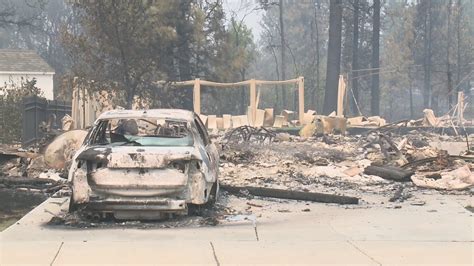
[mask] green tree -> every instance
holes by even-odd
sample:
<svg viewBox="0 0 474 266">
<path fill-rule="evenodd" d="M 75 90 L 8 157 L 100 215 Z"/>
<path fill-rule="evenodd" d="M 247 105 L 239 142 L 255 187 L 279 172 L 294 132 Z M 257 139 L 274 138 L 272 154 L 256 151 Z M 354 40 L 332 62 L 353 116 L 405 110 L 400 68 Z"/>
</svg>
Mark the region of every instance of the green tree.
<svg viewBox="0 0 474 266">
<path fill-rule="evenodd" d="M 323 88 L 326 65 L 322 63 L 326 60 L 328 32 L 327 30 L 328 20 L 328 1 L 320 0 L 313 0 L 309 1 L 296 1 L 289 5 L 284 5 L 285 40 L 286 50 L 285 54 L 286 60 L 286 77 L 291 78 L 301 76 L 305 76 L 305 103 L 309 108 L 314 109 L 321 110 L 323 101 Z M 264 6 L 266 11 L 262 21 L 264 31 L 260 39 L 259 47 L 261 55 L 257 60 L 258 75 L 263 78 L 273 80 L 277 80 L 281 79 L 281 51 L 281 47 L 279 23 L 279 6 L 268 4 Z M 269 102 L 276 103 L 276 109 L 296 108 L 294 101 L 284 101 L 281 91 L 273 90 L 271 94 L 267 95 Z M 296 95 L 294 92 L 290 94 L 291 89 L 285 86 L 285 90 L 290 97 Z"/>
<path fill-rule="evenodd" d="M 62 43 L 66 47 L 72 62 L 72 74 L 94 82 L 98 88 L 111 88 L 124 97 L 124 104 L 130 108 L 135 97 L 140 96 L 154 100 L 154 106 L 163 107 L 177 107 L 192 109 L 192 92 L 190 88 L 172 89 L 169 83 L 158 85 L 156 80 L 182 81 L 197 78 L 219 81 L 232 81 L 240 79 L 253 59 L 252 52 L 253 40 L 249 29 L 244 26 L 235 24 L 227 27 L 222 1 L 203 1 L 193 0 L 139 1 L 105 0 L 103 1 L 77 1 L 72 6 L 80 28 L 79 32 L 64 27 Z M 203 88 L 203 96 L 218 94 L 212 90 Z"/>
<path fill-rule="evenodd" d="M 174 70 L 163 62 L 174 62 L 169 58 L 176 37 L 175 23 L 177 19 L 175 15 L 179 5 L 176 1 L 112 1 L 76 1 L 72 7 L 76 9 L 81 27 L 81 32 L 73 32 L 66 29 L 63 36 L 63 43 L 67 47 L 73 62 L 72 71 L 76 75 L 93 80 L 100 84 L 114 83 L 119 92 L 123 93 L 126 106 L 130 109 L 135 96 L 145 96 L 154 81 L 167 78 L 169 73 Z"/>
<path fill-rule="evenodd" d="M 4 84 L 0 84 L 0 110 L 3 121 L 0 121 L 0 128 L 2 128 L 2 134 L 1 138 L 4 143 L 12 143 L 21 141 L 22 127 L 22 119 L 23 111 L 22 106 L 23 98 L 27 96 L 42 96 L 42 93 L 40 89 L 36 87 L 36 79 L 29 80 L 27 79 L 21 79 L 19 83 L 12 81 Z"/>
</svg>

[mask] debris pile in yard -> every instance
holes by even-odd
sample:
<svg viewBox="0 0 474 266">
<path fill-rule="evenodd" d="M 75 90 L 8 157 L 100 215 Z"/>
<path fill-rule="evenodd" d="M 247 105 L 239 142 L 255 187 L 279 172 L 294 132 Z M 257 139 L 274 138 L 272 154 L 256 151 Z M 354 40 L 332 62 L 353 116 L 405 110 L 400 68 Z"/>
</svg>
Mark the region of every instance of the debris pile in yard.
<svg viewBox="0 0 474 266">
<path fill-rule="evenodd" d="M 460 107 L 458 102 L 456 106 L 447 113 L 441 116 L 437 117 L 432 109 L 424 109 L 422 118 L 414 120 L 405 120 L 395 123 L 390 124 L 386 124 L 386 120 L 378 116 L 367 117 L 361 116 L 348 118 L 347 121 L 348 125 L 356 127 L 376 127 L 393 126 L 398 124 L 403 123 L 405 127 L 433 127 L 431 128 L 439 127 L 452 128 L 457 131 L 456 127 L 463 126 L 473 126 L 473 120 L 468 120 L 464 118 L 464 107 Z"/>
<path fill-rule="evenodd" d="M 377 130 L 364 135 L 345 136 L 337 135 L 327 135 L 305 138 L 298 136 L 290 136 L 285 140 L 275 138 L 273 142 L 264 144 L 258 141 L 225 142 L 221 139 L 222 148 L 221 155 L 220 180 L 223 187 L 258 187 L 298 191 L 326 193 L 364 198 L 366 194 L 381 195 L 392 197 L 402 187 L 404 191 L 417 190 L 421 187 L 451 190 L 465 189 L 474 185 L 472 157 L 448 155 L 446 151 L 433 147 L 430 143 L 438 141 L 457 141 L 464 146 L 462 137 L 448 137 L 424 132 L 412 131 L 404 135 L 396 134 L 390 130 L 383 131 Z"/>
<path fill-rule="evenodd" d="M 60 180 L 60 177 L 66 178 L 69 163 L 76 151 L 82 143 L 87 133 L 85 130 L 72 130 L 64 133 L 49 141 L 49 144 L 39 148 L 33 148 L 29 150 L 24 150 L 18 146 L 10 145 L 0 145 L 0 176 L 18 177 L 41 178 L 52 179 L 56 181 Z"/>
<path fill-rule="evenodd" d="M 382 190 L 389 190 L 388 181 L 376 176 L 366 176 L 361 174 L 364 168 L 372 163 L 369 159 L 365 159 L 365 150 L 361 148 L 357 140 L 351 137 L 333 137 L 326 142 L 344 141 L 344 145 L 332 144 L 326 144 L 322 138 L 300 141 L 298 137 L 293 137 L 293 141 L 275 142 L 269 145 L 258 145 L 250 143 L 231 144 L 224 146 L 221 156 L 220 181 L 223 185 L 240 186 L 255 186 L 282 189 L 289 189 L 303 191 L 311 191 L 325 193 L 348 194 L 357 196 L 366 190 L 378 192 Z"/>
<path fill-rule="evenodd" d="M 224 137 L 227 142 L 237 143 L 244 142 L 248 142 L 250 141 L 262 143 L 271 142 L 275 139 L 277 135 L 273 130 L 262 127 L 258 128 L 249 126 L 242 126 L 231 130 L 226 133 Z"/>
<path fill-rule="evenodd" d="M 21 149 L 5 148 L 0 151 L 0 184 L 13 183 L 15 179 L 18 180 L 17 185 L 29 182 L 25 180 L 31 180 L 30 184 L 37 185 L 44 184 L 40 181 L 34 181 L 37 179 L 41 179 L 48 180 L 52 182 L 58 182 L 65 181 L 65 173 L 51 168 L 45 162 L 45 158 L 42 154 L 35 152 L 26 152 Z"/>
<path fill-rule="evenodd" d="M 10 146 L 4 145 L 0 146 L 0 188 L 12 190 L 24 190 L 28 192 L 35 193 L 51 194 L 61 190 L 67 188 L 67 173 L 69 162 L 74 154 L 81 144 L 87 132 L 80 130 L 72 130 L 60 135 L 56 138 L 48 145 L 40 149 L 38 148 L 29 150 L 25 150 L 17 146 Z"/>
<path fill-rule="evenodd" d="M 49 171 L 44 163 L 43 156 L 36 152 L 24 150 L 15 145 L 0 145 L 0 231 L 7 227 L 19 219 L 28 212 L 43 201 L 50 195 L 58 191 L 67 186 L 63 179 L 54 171 Z"/>
<path fill-rule="evenodd" d="M 421 172 L 413 176 L 412 180 L 417 186 L 429 188 L 451 190 L 460 190 L 465 189 L 471 187 L 474 183 L 474 173 L 472 173 L 469 166 L 461 163 L 463 165 L 453 170 L 446 170 L 438 172 Z"/>
</svg>

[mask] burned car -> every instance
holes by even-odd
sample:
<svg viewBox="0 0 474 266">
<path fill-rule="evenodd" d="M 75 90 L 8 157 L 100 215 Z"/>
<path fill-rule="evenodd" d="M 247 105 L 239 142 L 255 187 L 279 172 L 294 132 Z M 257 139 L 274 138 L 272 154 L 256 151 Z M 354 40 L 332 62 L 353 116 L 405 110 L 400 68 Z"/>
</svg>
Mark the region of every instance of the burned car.
<svg viewBox="0 0 474 266">
<path fill-rule="evenodd" d="M 171 109 L 158 109 L 154 110 L 116 110 L 103 113 L 95 122 L 84 141 L 83 145 L 74 156 L 68 178 L 72 187 L 72 194 L 70 200 L 70 211 L 80 209 L 102 217 L 110 213 L 119 219 L 138 218 L 158 218 L 169 213 L 186 214 L 189 206 L 200 206 L 213 203 L 216 199 L 218 191 L 218 152 L 215 146 L 210 140 L 206 129 L 199 116 L 190 111 Z"/>
</svg>

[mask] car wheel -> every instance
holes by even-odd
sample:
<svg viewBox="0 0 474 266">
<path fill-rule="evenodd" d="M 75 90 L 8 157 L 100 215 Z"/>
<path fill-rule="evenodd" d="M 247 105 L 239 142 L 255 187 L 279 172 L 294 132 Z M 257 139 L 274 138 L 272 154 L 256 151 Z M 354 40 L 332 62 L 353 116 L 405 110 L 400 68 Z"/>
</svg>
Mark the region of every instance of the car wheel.
<svg viewBox="0 0 474 266">
<path fill-rule="evenodd" d="M 217 181 L 213 184 L 213 185 L 211 189 L 207 203 L 204 205 L 207 207 L 211 207 L 216 203 L 218 195 L 218 189 L 219 185 Z"/>
<path fill-rule="evenodd" d="M 77 210 L 78 208 L 77 204 L 75 202 L 74 204 L 73 195 L 71 195 L 69 201 L 69 212 L 73 212 Z"/>
<path fill-rule="evenodd" d="M 219 186 L 217 180 L 213 185 L 209 194 L 208 200 L 206 203 L 200 204 L 187 204 L 188 209 L 188 213 L 192 215 L 201 215 L 203 211 L 207 210 L 212 208 L 216 202 L 217 201 L 218 189 Z"/>
</svg>

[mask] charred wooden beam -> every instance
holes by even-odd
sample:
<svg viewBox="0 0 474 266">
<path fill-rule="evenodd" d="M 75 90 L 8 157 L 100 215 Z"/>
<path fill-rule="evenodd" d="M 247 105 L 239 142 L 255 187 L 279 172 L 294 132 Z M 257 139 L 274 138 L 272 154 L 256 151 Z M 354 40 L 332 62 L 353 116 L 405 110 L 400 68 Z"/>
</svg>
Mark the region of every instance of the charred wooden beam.
<svg viewBox="0 0 474 266">
<path fill-rule="evenodd" d="M 58 185 L 62 184 L 63 183 L 50 179 L 37 178 L 19 177 L 3 177 L 1 178 L 0 179 L 0 184 L 2 184 L 6 186 L 28 186 L 26 185 L 35 186 Z"/>
<path fill-rule="evenodd" d="M 276 198 L 298 200 L 317 202 L 329 203 L 346 204 L 358 204 L 359 199 L 355 197 L 344 196 L 331 194 L 308 192 L 297 191 L 278 189 L 258 187 L 251 187 L 249 186 L 241 187 L 225 185 L 220 185 L 220 188 L 229 192 L 237 194 L 243 191 L 247 191 L 252 195 L 256 196 Z"/>
<path fill-rule="evenodd" d="M 403 169 L 406 169 L 415 168 L 420 165 L 433 162 L 437 160 L 439 160 L 439 156 L 435 157 L 430 157 L 414 161 L 408 163 L 402 166 Z M 470 162 L 474 162 L 474 157 L 468 156 L 451 155 L 447 155 L 448 158 L 455 160 L 462 160 Z"/>
<path fill-rule="evenodd" d="M 375 175 L 381 177 L 385 179 L 397 181 L 409 181 L 411 176 L 415 173 L 402 168 L 391 166 L 369 166 L 364 169 L 364 173 L 368 175 Z"/>
</svg>

